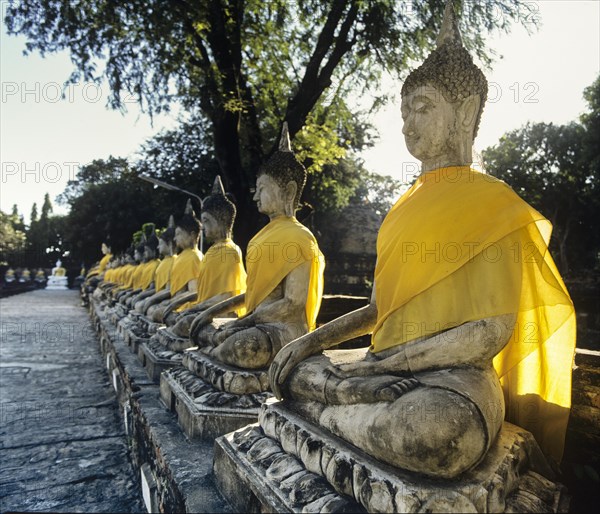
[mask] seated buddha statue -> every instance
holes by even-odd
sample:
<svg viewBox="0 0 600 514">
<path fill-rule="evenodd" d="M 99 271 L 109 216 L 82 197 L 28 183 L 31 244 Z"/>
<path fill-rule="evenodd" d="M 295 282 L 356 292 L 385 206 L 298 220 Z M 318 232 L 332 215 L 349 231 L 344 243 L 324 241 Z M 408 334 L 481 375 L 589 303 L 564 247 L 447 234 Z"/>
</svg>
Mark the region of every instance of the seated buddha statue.
<svg viewBox="0 0 600 514">
<path fill-rule="evenodd" d="M 212 243 L 205 255 L 200 267 L 197 292 L 193 300 L 185 302 L 185 297 L 178 301 L 171 303 L 172 312 L 166 316 L 165 320 L 168 327 L 164 335 L 185 338 L 184 346 L 189 346 L 189 332 L 191 324 L 198 314 L 223 301 L 246 291 L 246 272 L 243 265 L 241 249 L 232 241 L 232 230 L 235 219 L 236 211 L 235 205 L 227 198 L 221 179 L 217 176 L 214 183 L 212 194 L 206 197 L 202 202 L 201 222 L 206 240 Z"/>
<path fill-rule="evenodd" d="M 4 276 L 4 280 L 6 284 L 10 284 L 14 282 L 15 282 L 16 278 L 15 270 L 11 267 L 9 267 L 6 271 Z"/>
<path fill-rule="evenodd" d="M 28 268 L 24 268 L 21 272 L 19 280 L 21 282 L 29 282 L 31 279 L 31 273 L 29 269 Z"/>
<path fill-rule="evenodd" d="M 144 247 L 141 242 L 134 240 L 129 250 L 121 285 L 117 289 L 113 291 L 113 297 L 115 300 L 120 302 L 129 296 L 132 291 L 134 291 L 139 280 L 141 269 L 141 262 L 143 257 Z"/>
<path fill-rule="evenodd" d="M 571 371 L 574 352 L 574 310 L 569 296 L 547 248 L 552 226 L 503 182 L 472 169 L 472 147 L 487 94 L 487 81 L 464 47 L 449 1 L 435 51 L 407 77 L 401 92 L 403 132 L 409 152 L 422 163 L 420 177 L 389 211 L 378 233 L 376 266 L 371 304 L 334 320 L 286 345 L 276 356 L 269 372 L 271 387 L 284 404 L 328 432 L 348 442 L 385 464 L 434 477 L 453 478 L 479 464 L 496 438 L 505 419 L 532 432 L 545 454 L 557 461 L 561 458 L 569 410 Z M 359 350 L 329 350 L 345 340 L 372 333 L 371 347 Z"/>
<path fill-rule="evenodd" d="M 154 280 L 147 289 L 136 297 L 134 304 L 135 311 L 139 313 L 145 313 L 149 306 L 153 304 L 153 297 L 157 299 L 156 295 L 165 291 L 168 286 L 172 267 L 176 257 L 175 252 L 176 247 L 174 239 L 175 235 L 175 225 L 174 218 L 171 214 L 168 225 L 160 234 L 158 238 L 158 253 L 162 257 L 155 271 Z"/>
<path fill-rule="evenodd" d="M 253 237 L 248 246 L 246 255 L 247 285 L 246 293 L 225 300 L 206 310 L 195 319 L 190 330 L 190 338 L 200 352 L 221 363 L 244 369 L 261 369 L 267 367 L 280 349 L 290 341 L 314 329 L 323 291 L 324 258 L 312 233 L 294 217 L 306 179 L 306 170 L 292 152 L 285 122 L 279 148 L 259 170 L 254 198 L 259 211 L 269 217 L 269 223 Z M 218 317 L 243 307 L 247 313 L 239 319 L 224 319 Z"/>
<path fill-rule="evenodd" d="M 200 271 L 200 265 L 203 257 L 197 246 L 201 228 L 200 222 L 196 217 L 189 199 L 184 214 L 177 223 L 174 238 L 176 244 L 180 251 L 171 269 L 168 287 L 145 301 L 149 304 L 146 316 L 157 323 L 164 323 L 164 312 L 169 308 L 172 301 L 177 301 L 183 294 L 189 299 L 188 293 L 195 295 L 197 288 L 197 281 Z"/>
<path fill-rule="evenodd" d="M 62 263 L 59 258 L 59 260 L 57 260 L 56 265 L 52 270 L 52 276 L 57 277 L 64 277 L 66 274 L 66 270 L 63 266 L 62 268 Z"/>
<path fill-rule="evenodd" d="M 134 284 L 134 289 L 129 297 L 125 301 L 129 307 L 134 307 L 136 302 L 140 300 L 143 293 L 150 291 L 155 291 L 154 287 L 156 271 L 161 261 L 157 258 L 157 250 L 159 243 L 154 229 L 154 225 L 151 223 L 150 233 L 143 236 L 142 242 L 143 250 L 142 263 L 138 277 Z"/>
<path fill-rule="evenodd" d="M 155 228 L 154 224 L 148 223 L 145 227 L 141 242 L 137 250 L 141 255 L 141 262 L 133 273 L 132 288 L 126 295 L 120 297 L 120 302 L 130 307 L 137 301 L 139 294 L 148 289 L 152 284 L 154 280 L 154 275 L 159 262 L 156 256 L 156 252 L 158 244 L 158 240 L 155 233 Z"/>
</svg>

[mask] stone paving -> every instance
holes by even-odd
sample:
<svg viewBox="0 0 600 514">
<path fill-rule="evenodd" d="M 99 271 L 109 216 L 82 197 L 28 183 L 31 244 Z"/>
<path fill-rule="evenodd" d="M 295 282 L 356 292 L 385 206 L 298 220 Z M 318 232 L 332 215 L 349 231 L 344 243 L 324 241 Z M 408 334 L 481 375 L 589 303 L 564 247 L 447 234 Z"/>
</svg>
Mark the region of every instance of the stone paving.
<svg viewBox="0 0 600 514">
<path fill-rule="evenodd" d="M 0 511 L 139 512 L 145 511 L 133 470 L 128 459 L 128 448 L 114 392 L 104 369 L 95 334 L 86 311 L 81 307 L 77 290 L 57 291 L 40 290 L 0 300 Z"/>
</svg>

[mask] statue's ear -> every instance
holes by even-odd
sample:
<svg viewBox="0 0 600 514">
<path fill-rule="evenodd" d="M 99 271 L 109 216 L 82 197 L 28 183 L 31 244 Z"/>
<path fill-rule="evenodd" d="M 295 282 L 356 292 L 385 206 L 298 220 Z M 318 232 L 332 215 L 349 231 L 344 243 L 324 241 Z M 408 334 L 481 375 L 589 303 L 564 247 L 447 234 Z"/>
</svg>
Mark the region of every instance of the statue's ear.
<svg viewBox="0 0 600 514">
<path fill-rule="evenodd" d="M 460 111 L 460 122 L 463 129 L 474 128 L 475 123 L 480 109 L 481 99 L 479 95 L 471 95 L 461 102 Z"/>
<path fill-rule="evenodd" d="M 291 201 L 293 201 L 296 196 L 298 188 L 297 182 L 293 181 L 289 181 L 286 186 L 285 189 L 286 200 Z"/>
</svg>

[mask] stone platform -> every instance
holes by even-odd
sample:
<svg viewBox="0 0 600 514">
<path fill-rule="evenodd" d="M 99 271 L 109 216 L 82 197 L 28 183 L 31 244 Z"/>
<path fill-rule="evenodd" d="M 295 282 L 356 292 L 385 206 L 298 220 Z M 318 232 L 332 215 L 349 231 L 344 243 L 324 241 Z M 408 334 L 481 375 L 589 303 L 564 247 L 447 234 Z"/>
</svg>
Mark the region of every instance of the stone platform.
<svg viewBox="0 0 600 514">
<path fill-rule="evenodd" d="M 263 393 L 260 399 L 254 398 L 258 395 L 232 395 L 218 390 L 202 380 L 185 368 L 175 368 L 164 372 L 160 379 L 160 386 L 161 398 L 166 407 L 177 415 L 179 424 L 188 438 L 193 439 L 212 439 L 257 421 L 259 412 L 260 400 L 264 401 L 268 393 Z"/>
<path fill-rule="evenodd" d="M 102 304 L 96 301 L 90 301 L 90 314 L 100 334 L 102 361 L 118 400 L 127 435 L 131 458 L 139 478 L 146 508 L 150 512 L 231 512 L 231 508 L 217 491 L 212 473 L 213 441 L 189 441 L 178 426 L 176 416 L 166 409 L 160 399 L 159 386 L 150 379 L 138 359 L 110 321 L 103 314 Z"/>
<path fill-rule="evenodd" d="M 233 509 L 217 490 L 213 468 L 213 442 L 209 439 L 189 440 L 180 428 L 176 414 L 164 408 L 158 386 L 151 381 L 135 355 L 131 353 L 135 340 L 122 339 L 102 315 L 102 306 L 90 301 L 90 312 L 94 325 L 102 336 L 103 366 L 109 365 L 108 374 L 112 387 L 117 384 L 120 412 L 127 430 L 131 457 L 140 479 L 146 482 L 146 498 L 152 502 L 147 504 L 155 511 L 200 512 L 229 512 Z M 575 361 L 579 367 L 573 374 L 574 392 L 579 391 L 579 397 L 574 398 L 574 408 L 569 425 L 571 437 L 563 463 L 569 466 L 568 490 L 576 493 L 571 503 L 572 512 L 594 512 L 599 498 L 596 459 L 597 439 L 587 439 L 598 432 L 597 411 L 587 405 L 599 405 L 590 385 L 600 383 L 600 354 L 595 352 L 589 367 L 582 366 L 581 353 L 579 349 Z M 232 511 L 260 511 L 260 502 L 252 491 L 241 489 L 239 494 L 243 494 Z M 519 499 L 520 506 L 510 502 L 514 509 L 529 511 L 536 510 L 526 501 L 538 501 L 521 489 L 515 497 Z M 365 507 L 330 498 L 331 502 L 322 511 L 347 508 L 354 511 Z M 225 453 L 227 448 L 220 444 L 230 435 L 219 439 L 214 453 Z M 436 511 L 448 510 L 447 506 L 428 503 L 427 508 Z M 302 487 L 294 498 L 308 498 Z M 290 511 L 283 501 L 277 511 Z M 238 451 L 237 445 L 230 444 L 233 454 Z M 267 487 L 263 495 L 273 495 Z M 584 410 L 582 398 L 585 392 L 586 405 Z M 139 333 L 129 332 L 135 336 L 139 339 Z M 229 473 L 233 476 L 234 470 L 230 468 Z"/>
<path fill-rule="evenodd" d="M 567 512 L 569 498 L 563 486 L 545 477 L 552 475 L 531 433 L 505 422 L 500 435 L 482 463 L 456 480 L 437 480 L 402 471 L 381 463 L 288 410 L 281 402 L 263 406 L 260 415 L 260 424 L 249 426 L 216 439 L 214 470 L 219 489 L 237 510 L 292 512 Z"/>
<path fill-rule="evenodd" d="M 179 366 L 183 358 L 183 354 L 167 350 L 158 343 L 154 342 L 152 338 L 139 344 L 138 349 L 138 357 L 141 363 L 145 367 L 148 377 L 154 382 L 158 384 L 160 380 L 161 373 L 175 366 Z"/>
</svg>

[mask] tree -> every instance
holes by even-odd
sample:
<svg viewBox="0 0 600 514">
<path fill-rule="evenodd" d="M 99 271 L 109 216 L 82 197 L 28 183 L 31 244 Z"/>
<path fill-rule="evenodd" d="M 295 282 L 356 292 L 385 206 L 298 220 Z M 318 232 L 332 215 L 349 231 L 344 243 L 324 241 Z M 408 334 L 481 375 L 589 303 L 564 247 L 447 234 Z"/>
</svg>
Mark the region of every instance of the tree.
<svg viewBox="0 0 600 514">
<path fill-rule="evenodd" d="M 124 3 L 111 0 L 63 1 L 55 0 L 23 1 L 9 5 L 5 19 L 9 34 L 22 34 L 28 38 L 27 51 L 47 52 L 69 50 L 75 69 L 68 81 L 107 79 L 112 93 L 108 105 L 121 110 L 133 98 L 151 114 L 167 109 L 177 100 L 187 110 L 202 116 L 208 123 L 217 160 L 227 189 L 233 193 L 241 210 L 249 215 L 242 217 L 237 231 L 247 237 L 254 229 L 250 192 L 259 165 L 274 150 L 283 119 L 288 122 L 291 137 L 300 133 L 301 151 L 317 152 L 332 164 L 354 143 L 323 124 L 323 116 L 310 117 L 317 108 L 329 111 L 331 121 L 344 106 L 350 91 L 364 99 L 373 92 L 375 106 L 383 99 L 376 89 L 382 72 L 402 73 L 411 60 L 420 58 L 439 31 L 444 0 L 417 1 L 410 4 L 385 0 L 215 0 L 192 2 L 188 0 L 136 0 Z M 527 19 L 533 7 L 517 0 L 492 0 L 480 3 L 456 2 L 461 7 L 460 22 L 467 45 L 481 57 L 487 59 L 482 30 L 507 29 L 512 21 Z"/>
<path fill-rule="evenodd" d="M 483 151 L 484 160 L 490 173 L 511 185 L 515 191 L 552 222 L 554 227 L 551 248 L 558 257 L 557 263 L 563 274 L 597 266 L 600 249 L 600 234 L 597 224 L 600 214 L 599 188 L 598 175 L 600 128 L 598 113 L 600 81 L 596 81 L 585 93 L 591 111 L 581 117 L 582 123 L 573 122 L 566 125 L 558 125 L 542 123 L 529 123 L 524 127 L 505 134 L 497 145 Z"/>
<path fill-rule="evenodd" d="M 36 222 L 38 219 L 37 203 L 35 201 L 32 206 L 30 217 L 30 225 Z"/>
<path fill-rule="evenodd" d="M 46 193 L 44 199 L 39 220 L 37 216 L 37 203 L 33 204 L 30 224 L 26 234 L 27 238 L 26 253 L 23 258 L 24 264 L 29 267 L 52 267 L 58 258 L 62 258 L 64 254 L 69 248 L 64 236 L 65 232 L 65 216 L 56 215 L 52 215 L 53 210 L 53 206 L 48 193 Z"/>
<path fill-rule="evenodd" d="M 22 254 L 25 248 L 26 235 L 22 230 L 15 228 L 16 220 L 18 221 L 18 211 L 15 217 L 14 211 L 10 215 L 0 210 L 0 264 L 20 265 L 22 258 Z"/>
<path fill-rule="evenodd" d="M 106 160 L 98 159 L 81 168 L 75 180 L 69 182 L 67 188 L 58 200 L 70 204 L 70 211 L 66 221 L 64 238 L 69 243 L 73 259 L 77 262 L 83 261 L 88 265 L 99 259 L 101 243 L 109 242 L 114 252 L 124 251 L 129 247 L 133 235 L 145 222 L 156 222 L 157 226 L 166 225 L 169 216 L 160 211 L 165 206 L 158 203 L 160 196 L 155 193 L 151 185 L 140 180 L 137 173 L 124 158 L 111 157 Z M 184 205 L 180 198 L 180 210 L 179 214 L 183 211 Z"/>
</svg>

